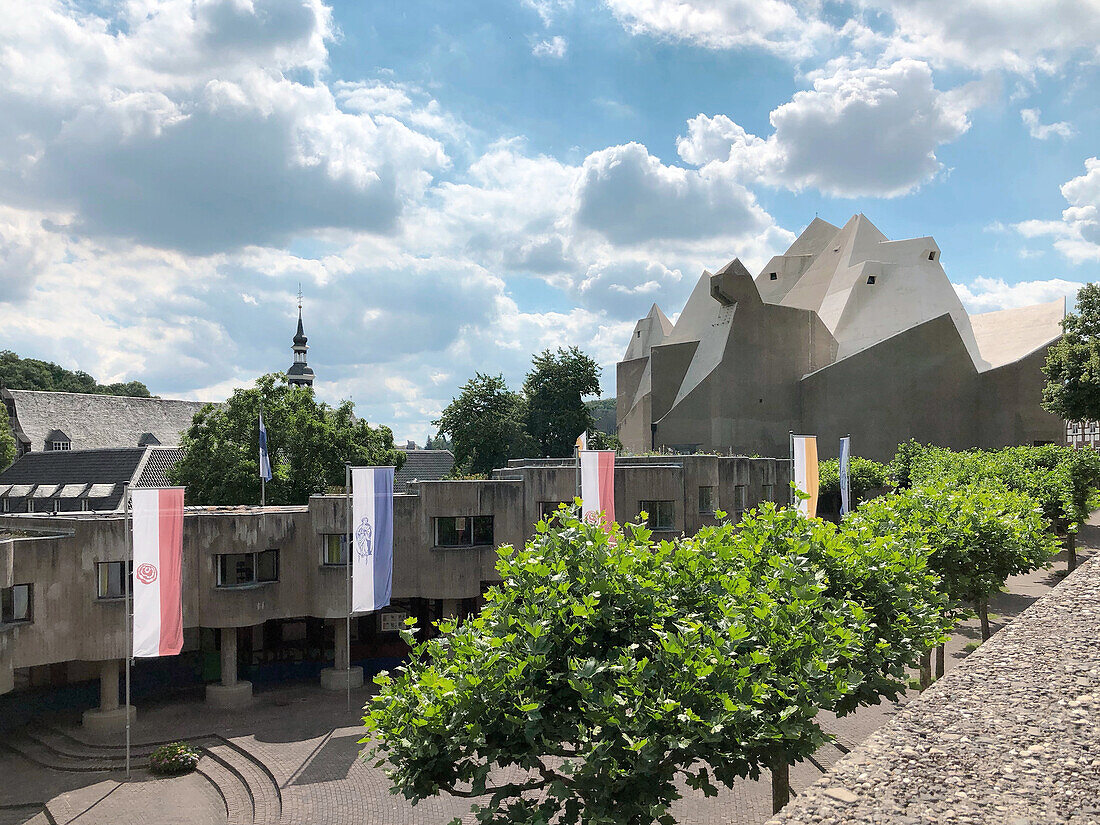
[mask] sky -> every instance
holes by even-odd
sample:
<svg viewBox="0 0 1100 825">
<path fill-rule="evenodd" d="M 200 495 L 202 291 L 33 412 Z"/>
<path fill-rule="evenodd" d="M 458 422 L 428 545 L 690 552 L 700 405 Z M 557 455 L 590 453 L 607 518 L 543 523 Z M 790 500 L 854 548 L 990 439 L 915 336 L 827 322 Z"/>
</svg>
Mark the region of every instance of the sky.
<svg viewBox="0 0 1100 825">
<path fill-rule="evenodd" d="M 434 418 L 476 371 L 502 375 L 518 388 L 535 352 L 575 344 L 601 362 L 603 396 L 614 396 L 615 368 L 635 323 L 655 301 L 674 318 L 701 274 L 739 257 L 754 273 L 817 216 L 838 225 L 862 211 L 891 239 L 934 235 L 947 273 L 971 313 L 1051 301 L 1100 276 L 1100 0 L 603 0 L 419 0 L 415 2 L 292 0 L 0 0 L 0 302 L 3 348 L 88 371 L 103 382 L 140 379 L 161 396 L 220 401 L 261 374 L 288 368 L 300 284 L 317 392 L 326 401 L 354 400 L 358 414 L 422 444 Z"/>
</svg>

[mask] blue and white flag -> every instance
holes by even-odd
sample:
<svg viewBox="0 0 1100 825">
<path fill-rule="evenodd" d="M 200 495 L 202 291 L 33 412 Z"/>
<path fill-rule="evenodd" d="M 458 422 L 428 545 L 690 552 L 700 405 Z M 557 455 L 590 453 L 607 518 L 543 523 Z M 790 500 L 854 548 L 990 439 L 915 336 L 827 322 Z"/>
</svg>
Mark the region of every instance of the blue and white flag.
<svg viewBox="0 0 1100 825">
<path fill-rule="evenodd" d="M 393 539 L 393 489 L 394 467 L 352 467 L 351 472 L 352 536 L 352 612 L 368 612 L 380 609 L 390 604 L 392 585 Z"/>
<path fill-rule="evenodd" d="M 850 457 L 850 437 L 842 437 L 840 441 L 839 466 L 840 492 L 841 501 L 840 510 L 841 516 L 847 515 L 850 511 L 849 469 Z"/>
<path fill-rule="evenodd" d="M 263 420 L 261 411 L 259 415 L 259 471 L 260 477 L 267 481 L 272 481 L 272 474 L 269 456 L 267 438 L 267 432 Z"/>
</svg>

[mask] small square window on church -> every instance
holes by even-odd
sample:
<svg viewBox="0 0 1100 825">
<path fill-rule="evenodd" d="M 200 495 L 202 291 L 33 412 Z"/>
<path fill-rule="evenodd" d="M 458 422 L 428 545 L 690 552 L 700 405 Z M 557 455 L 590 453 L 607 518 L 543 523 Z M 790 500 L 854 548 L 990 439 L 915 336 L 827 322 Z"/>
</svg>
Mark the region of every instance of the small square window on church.
<svg viewBox="0 0 1100 825">
<path fill-rule="evenodd" d="M 935 260 L 935 251 L 930 251 L 928 255 L 928 260 L 933 261 Z"/>
<path fill-rule="evenodd" d="M 870 285 L 874 285 L 876 282 L 876 276 L 874 275 L 870 275 L 867 279 L 867 284 Z"/>
<path fill-rule="evenodd" d="M 777 280 L 778 276 L 777 272 L 773 272 L 769 274 L 769 279 L 773 281 Z"/>
</svg>

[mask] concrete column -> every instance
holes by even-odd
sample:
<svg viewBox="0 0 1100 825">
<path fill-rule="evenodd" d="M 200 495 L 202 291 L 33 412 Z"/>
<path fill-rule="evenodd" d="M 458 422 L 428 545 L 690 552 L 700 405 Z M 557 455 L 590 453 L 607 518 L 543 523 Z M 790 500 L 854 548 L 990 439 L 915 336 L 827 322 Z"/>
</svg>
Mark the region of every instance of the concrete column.
<svg viewBox="0 0 1100 825">
<path fill-rule="evenodd" d="M 105 712 L 118 710 L 120 704 L 119 697 L 119 660 L 105 660 L 100 663 L 100 710 Z"/>
<path fill-rule="evenodd" d="M 238 634 L 236 628 L 223 628 L 219 630 L 220 640 L 221 676 L 221 685 L 232 688 L 237 682 L 237 644 Z"/>
<path fill-rule="evenodd" d="M 334 667 L 321 670 L 321 685 L 323 689 L 338 691 L 347 690 L 349 676 L 350 652 L 347 645 L 348 617 L 337 619 L 333 621 L 335 648 Z M 362 687 L 364 683 L 363 668 L 354 666 L 350 671 L 351 688 L 357 688 Z"/>
<path fill-rule="evenodd" d="M 126 708 L 121 707 L 119 697 L 120 672 L 126 660 L 110 659 L 100 661 L 100 708 L 84 711 L 82 718 L 82 726 L 87 733 L 97 736 L 106 737 L 124 733 L 128 716 L 132 724 L 137 713 L 132 705 Z"/>
<path fill-rule="evenodd" d="M 250 705 L 252 697 L 252 682 L 237 679 L 237 627 L 219 629 L 221 668 L 221 684 L 210 684 L 206 686 L 206 704 L 216 709 L 233 709 Z"/>
</svg>

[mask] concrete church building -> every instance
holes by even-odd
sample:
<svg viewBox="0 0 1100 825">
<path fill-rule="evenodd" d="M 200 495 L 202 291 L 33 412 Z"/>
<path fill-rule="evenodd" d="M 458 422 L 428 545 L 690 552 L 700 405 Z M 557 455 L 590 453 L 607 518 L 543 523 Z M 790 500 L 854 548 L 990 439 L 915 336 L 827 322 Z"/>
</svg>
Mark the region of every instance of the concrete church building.
<svg viewBox="0 0 1100 825">
<path fill-rule="evenodd" d="M 784 254 L 772 258 L 755 279 L 736 258 L 716 274 L 704 272 L 674 325 L 656 305 L 638 323 L 617 374 L 618 434 L 628 451 L 664 448 L 778 456 L 787 454 L 789 431 L 817 434 L 822 457 L 836 456 L 840 436 L 851 433 L 854 453 L 879 460 L 891 458 L 898 443 L 910 438 L 956 448 L 1063 442 L 1064 423 L 1040 407 L 1046 348 L 1060 336 L 1065 301 L 969 316 L 941 266 L 939 247 L 931 237 L 891 241 L 860 213 L 840 228 L 816 218 Z"/>
</svg>

